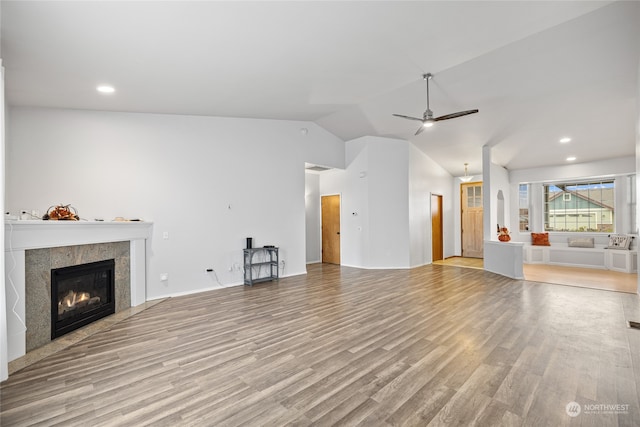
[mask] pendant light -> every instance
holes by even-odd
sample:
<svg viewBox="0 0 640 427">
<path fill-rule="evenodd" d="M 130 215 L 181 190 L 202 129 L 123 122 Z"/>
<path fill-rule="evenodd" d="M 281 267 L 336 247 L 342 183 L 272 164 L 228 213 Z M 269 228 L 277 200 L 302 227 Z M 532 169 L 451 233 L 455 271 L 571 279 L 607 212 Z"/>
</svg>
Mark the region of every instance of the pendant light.
<svg viewBox="0 0 640 427">
<path fill-rule="evenodd" d="M 469 176 L 468 173 L 468 163 L 464 163 L 464 170 L 465 172 L 464 176 L 463 176 L 459 178 L 461 181 L 466 183 L 467 182 L 471 181 L 473 178 L 473 176 Z"/>
</svg>

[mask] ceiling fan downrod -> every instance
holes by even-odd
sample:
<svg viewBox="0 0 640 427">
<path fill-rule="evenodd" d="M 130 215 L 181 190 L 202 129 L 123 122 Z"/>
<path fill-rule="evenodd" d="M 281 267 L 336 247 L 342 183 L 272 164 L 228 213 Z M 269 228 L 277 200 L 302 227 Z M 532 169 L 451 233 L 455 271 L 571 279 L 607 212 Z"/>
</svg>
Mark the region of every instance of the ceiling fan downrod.
<svg viewBox="0 0 640 427">
<path fill-rule="evenodd" d="M 427 74 L 423 74 L 423 78 L 427 83 L 427 89 L 426 93 L 427 99 L 427 111 L 430 111 L 429 100 L 429 79 L 430 81 L 433 76 L 431 73 L 425 73 Z"/>
</svg>

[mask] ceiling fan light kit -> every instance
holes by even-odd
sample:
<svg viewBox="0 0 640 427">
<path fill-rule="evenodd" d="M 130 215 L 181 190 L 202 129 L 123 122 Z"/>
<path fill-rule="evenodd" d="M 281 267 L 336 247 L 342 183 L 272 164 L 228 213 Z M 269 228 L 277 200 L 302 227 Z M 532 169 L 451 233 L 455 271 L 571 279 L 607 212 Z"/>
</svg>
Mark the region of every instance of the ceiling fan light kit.
<svg viewBox="0 0 640 427">
<path fill-rule="evenodd" d="M 434 118 L 433 113 L 430 109 L 429 88 L 429 82 L 433 77 L 432 73 L 427 73 L 422 76 L 427 83 L 427 108 L 423 114 L 422 118 L 413 117 L 399 114 L 392 114 L 394 116 L 410 120 L 422 122 L 422 126 L 416 131 L 415 135 L 419 134 L 426 128 L 431 127 L 438 121 L 446 120 L 464 116 L 467 115 L 477 113 L 478 109 L 462 111 Z"/>
</svg>

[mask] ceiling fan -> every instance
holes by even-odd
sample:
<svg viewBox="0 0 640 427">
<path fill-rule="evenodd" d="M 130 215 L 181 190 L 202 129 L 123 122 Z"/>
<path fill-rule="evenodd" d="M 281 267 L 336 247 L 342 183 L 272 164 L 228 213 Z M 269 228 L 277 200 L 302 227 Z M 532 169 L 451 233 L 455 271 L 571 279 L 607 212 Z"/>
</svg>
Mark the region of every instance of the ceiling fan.
<svg viewBox="0 0 640 427">
<path fill-rule="evenodd" d="M 445 115 L 438 117 L 434 118 L 433 113 L 430 109 L 429 98 L 429 80 L 434 76 L 430 73 L 426 73 L 428 74 L 423 74 L 423 78 L 427 83 L 427 108 L 423 115 L 423 119 L 404 115 L 396 114 L 392 114 L 394 116 L 410 120 L 418 121 L 422 122 L 422 126 L 416 131 L 415 135 L 421 134 L 425 128 L 433 126 L 435 122 L 445 120 L 456 118 L 475 113 L 479 111 L 478 109 L 462 111 Z"/>
</svg>

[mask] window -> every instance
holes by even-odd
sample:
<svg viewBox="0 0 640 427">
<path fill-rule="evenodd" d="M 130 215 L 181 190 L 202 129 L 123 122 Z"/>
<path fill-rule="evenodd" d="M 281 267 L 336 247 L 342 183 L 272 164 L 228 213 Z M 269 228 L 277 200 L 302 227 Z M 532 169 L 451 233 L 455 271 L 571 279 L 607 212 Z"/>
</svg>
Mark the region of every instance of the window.
<svg viewBox="0 0 640 427">
<path fill-rule="evenodd" d="M 468 186 L 466 190 L 468 191 L 466 195 L 467 199 L 467 207 L 471 208 L 476 207 L 483 207 L 482 200 L 482 185 L 474 185 L 472 186 Z"/>
<path fill-rule="evenodd" d="M 529 231 L 529 220 L 530 222 L 529 214 L 530 210 L 529 205 L 529 194 L 530 184 L 519 184 L 519 231 Z"/>
<path fill-rule="evenodd" d="M 614 232 L 614 193 L 615 188 L 613 180 L 604 180 L 600 181 L 544 184 L 544 231 L 575 232 L 600 232 L 607 233 Z"/>
</svg>

